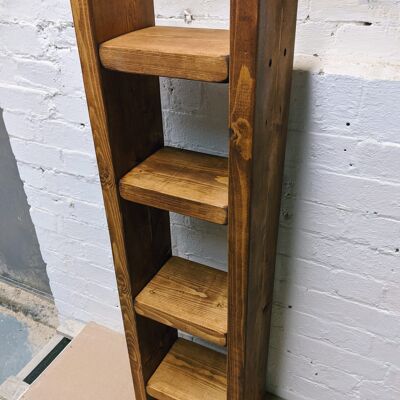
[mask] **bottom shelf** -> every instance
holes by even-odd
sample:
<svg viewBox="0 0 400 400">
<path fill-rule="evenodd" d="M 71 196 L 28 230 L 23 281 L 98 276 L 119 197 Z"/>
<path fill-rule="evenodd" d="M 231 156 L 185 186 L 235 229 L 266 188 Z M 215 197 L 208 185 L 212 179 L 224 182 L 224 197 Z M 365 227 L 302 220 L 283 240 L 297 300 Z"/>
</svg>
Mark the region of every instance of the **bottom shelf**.
<svg viewBox="0 0 400 400">
<path fill-rule="evenodd" d="M 182 339 L 178 339 L 160 365 L 148 383 L 147 387 L 147 391 L 150 396 L 158 400 L 227 400 L 226 356 L 225 355 L 192 342 Z M 283 400 L 267 393 L 264 400 Z"/>
<path fill-rule="evenodd" d="M 158 400 L 226 400 L 227 394 L 226 363 L 226 358 L 224 355 L 189 341 L 182 339 L 178 339 L 148 383 L 147 388 L 148 394 Z"/>
</svg>

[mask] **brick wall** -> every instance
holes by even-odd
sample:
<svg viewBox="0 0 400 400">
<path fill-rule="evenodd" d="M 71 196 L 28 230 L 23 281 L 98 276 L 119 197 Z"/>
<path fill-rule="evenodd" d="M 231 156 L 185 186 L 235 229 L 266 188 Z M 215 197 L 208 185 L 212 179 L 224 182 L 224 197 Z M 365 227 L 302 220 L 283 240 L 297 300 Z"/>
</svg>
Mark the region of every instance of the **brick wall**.
<svg viewBox="0 0 400 400">
<path fill-rule="evenodd" d="M 286 162 L 269 377 L 269 388 L 288 400 L 398 400 L 400 396 L 400 168 L 400 0 L 343 0 L 339 4 L 326 0 L 300 1 L 288 153 Z M 25 187 L 57 306 L 62 317 L 97 321 L 117 329 L 122 327 L 104 213 L 69 6 L 66 0 L 0 0 L 0 105 Z M 223 86 L 163 79 L 162 86 L 165 132 L 168 144 L 218 154 L 227 154 L 227 88 Z M 226 228 L 180 216 L 173 215 L 174 254 L 226 269 Z M 184 25 L 184 14 L 192 26 L 228 27 L 228 1 L 155 0 L 158 20 L 161 24 Z"/>
</svg>

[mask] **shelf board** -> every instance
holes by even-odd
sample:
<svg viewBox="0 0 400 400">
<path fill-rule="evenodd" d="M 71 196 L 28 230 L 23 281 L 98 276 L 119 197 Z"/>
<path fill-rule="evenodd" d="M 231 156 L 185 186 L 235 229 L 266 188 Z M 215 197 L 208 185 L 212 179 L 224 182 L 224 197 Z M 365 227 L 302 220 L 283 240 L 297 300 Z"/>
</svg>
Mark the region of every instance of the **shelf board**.
<svg viewBox="0 0 400 400">
<path fill-rule="evenodd" d="M 160 365 L 148 383 L 147 388 L 148 394 L 158 400 L 202 400 L 206 399 L 219 400 L 226 400 L 227 394 L 226 363 L 226 358 L 224 355 L 189 341 L 182 339 L 178 339 Z"/>
<path fill-rule="evenodd" d="M 227 224 L 228 216 L 228 162 L 226 158 L 166 147 L 156 152 L 122 178 L 120 182 L 120 193 L 123 198 L 130 201 L 205 220 L 219 224 Z"/>
<path fill-rule="evenodd" d="M 214 82 L 223 82 L 228 80 L 229 70 L 229 49 L 230 43 L 228 30 L 185 28 L 156 26 L 143 29 L 123 35 L 103 43 L 100 47 L 100 59 L 105 68 L 131 73 L 162 76 Z"/>
<path fill-rule="evenodd" d="M 135 299 L 135 309 L 138 314 L 176 328 L 222 346 L 226 346 L 227 326 L 227 276 L 225 272 L 177 257 L 172 257 L 152 280 Z"/>
<path fill-rule="evenodd" d="M 195 343 L 182 339 L 178 339 L 160 365 L 147 384 L 147 393 L 152 397 L 158 400 L 226 400 L 227 396 L 227 379 L 226 375 L 227 367 L 226 356 L 222 354 Z M 266 392 L 264 400 L 282 400 L 281 398 Z"/>
</svg>

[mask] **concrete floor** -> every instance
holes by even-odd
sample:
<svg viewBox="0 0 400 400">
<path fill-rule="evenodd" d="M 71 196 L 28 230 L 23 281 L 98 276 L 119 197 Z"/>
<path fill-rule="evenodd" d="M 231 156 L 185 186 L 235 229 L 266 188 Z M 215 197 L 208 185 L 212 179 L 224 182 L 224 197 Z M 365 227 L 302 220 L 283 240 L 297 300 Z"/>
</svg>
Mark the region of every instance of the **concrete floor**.
<svg viewBox="0 0 400 400">
<path fill-rule="evenodd" d="M 2 384 L 8 377 L 16 375 L 33 357 L 32 350 L 28 338 L 29 334 L 27 326 L 20 322 L 17 318 L 6 314 L 0 310 L 0 336 L 2 339 L 0 342 L 0 358 L 1 362 L 0 367 L 0 384 Z"/>
<path fill-rule="evenodd" d="M 0 307 L 0 385 L 9 377 L 17 375 L 33 358 L 48 342 L 56 333 L 55 329 L 47 326 L 35 321 L 21 313 L 14 312 L 4 307 Z"/>
<path fill-rule="evenodd" d="M 4 283 L 0 281 L 0 385 L 10 377 L 16 376 L 51 339 L 56 334 L 57 318 L 54 305 L 48 300 L 36 295 Z"/>
</svg>

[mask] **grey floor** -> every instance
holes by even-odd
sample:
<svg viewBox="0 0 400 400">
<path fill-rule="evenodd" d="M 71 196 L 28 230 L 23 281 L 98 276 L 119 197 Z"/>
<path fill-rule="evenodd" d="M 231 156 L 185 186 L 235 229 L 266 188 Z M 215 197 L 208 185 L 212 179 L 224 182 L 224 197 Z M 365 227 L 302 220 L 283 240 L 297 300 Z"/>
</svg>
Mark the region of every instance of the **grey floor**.
<svg viewBox="0 0 400 400">
<path fill-rule="evenodd" d="M 47 326 L 35 321 L 24 314 L 20 312 L 14 312 L 4 307 L 0 306 L 0 385 L 10 377 L 16 376 L 50 340 L 55 334 L 55 329 Z"/>
<path fill-rule="evenodd" d="M 29 329 L 27 325 L 20 321 L 14 316 L 0 313 L 0 383 L 1 384 L 9 377 L 17 375 L 20 370 L 33 358 L 33 350 L 29 340 Z"/>
</svg>

